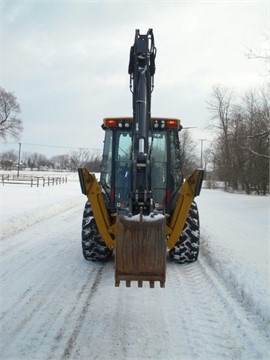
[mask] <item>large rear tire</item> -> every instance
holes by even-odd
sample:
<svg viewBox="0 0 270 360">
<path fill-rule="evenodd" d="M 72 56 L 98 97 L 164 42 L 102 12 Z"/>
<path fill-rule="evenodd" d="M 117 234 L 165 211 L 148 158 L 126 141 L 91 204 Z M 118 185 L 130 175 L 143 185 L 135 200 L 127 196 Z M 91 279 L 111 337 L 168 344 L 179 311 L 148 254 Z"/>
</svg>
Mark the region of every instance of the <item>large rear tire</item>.
<svg viewBox="0 0 270 360">
<path fill-rule="evenodd" d="M 83 255 L 86 260 L 95 261 L 104 261 L 109 259 L 112 255 L 112 251 L 106 245 L 99 233 L 97 226 L 90 203 L 86 201 L 85 208 L 83 213 L 82 228 L 82 249 Z"/>
<path fill-rule="evenodd" d="M 173 262 L 178 263 L 190 263 L 196 261 L 198 258 L 199 253 L 200 237 L 199 215 L 197 205 L 195 202 L 192 202 L 185 224 L 181 235 L 178 241 L 174 247 L 169 251 L 169 257 Z"/>
</svg>

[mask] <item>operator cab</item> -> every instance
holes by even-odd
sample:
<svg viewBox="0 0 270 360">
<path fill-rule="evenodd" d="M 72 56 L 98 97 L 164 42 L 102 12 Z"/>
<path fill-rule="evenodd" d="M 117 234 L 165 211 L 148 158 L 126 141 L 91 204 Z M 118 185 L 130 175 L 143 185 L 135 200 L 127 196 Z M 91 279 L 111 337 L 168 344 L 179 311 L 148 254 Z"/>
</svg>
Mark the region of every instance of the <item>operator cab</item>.
<svg viewBox="0 0 270 360">
<path fill-rule="evenodd" d="M 183 180 L 181 169 L 178 133 L 182 127 L 179 119 L 152 118 L 149 133 L 149 138 L 148 161 L 150 165 L 150 183 L 155 209 L 163 213 L 169 213 L 174 206 L 174 199 Z M 132 187 L 132 166 L 133 162 L 132 155 L 132 124 L 133 118 L 105 118 L 102 127 L 105 131 L 105 135 L 101 173 L 100 182 L 105 192 L 106 203 L 109 209 L 113 212 L 120 211 L 129 207 L 130 195 L 130 190 Z"/>
</svg>

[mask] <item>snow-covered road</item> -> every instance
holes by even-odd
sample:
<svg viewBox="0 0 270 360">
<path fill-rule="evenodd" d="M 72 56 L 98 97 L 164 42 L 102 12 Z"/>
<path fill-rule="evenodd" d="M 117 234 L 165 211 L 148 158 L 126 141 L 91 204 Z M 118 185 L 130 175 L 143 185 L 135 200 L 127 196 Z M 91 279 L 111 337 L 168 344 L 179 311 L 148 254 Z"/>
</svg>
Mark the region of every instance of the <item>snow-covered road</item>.
<svg viewBox="0 0 270 360">
<path fill-rule="evenodd" d="M 17 360 L 70 359 L 134 360 L 145 359 L 216 359 L 269 359 L 269 339 L 267 334 L 269 321 L 268 294 L 267 287 L 268 275 L 267 232 L 258 246 L 258 255 L 262 257 L 260 262 L 252 258 L 252 249 L 245 248 L 241 257 L 237 255 L 243 243 L 231 246 L 226 238 L 228 231 L 224 228 L 225 237 L 222 244 L 222 227 L 227 216 L 232 217 L 235 206 L 241 206 L 241 195 L 237 195 L 230 210 L 228 202 L 233 195 L 217 191 L 204 190 L 198 201 L 202 225 L 202 250 L 198 262 L 185 266 L 168 263 L 166 287 L 150 289 L 146 283 L 140 290 L 134 283 L 130 289 L 123 286 L 115 289 L 113 261 L 104 264 L 87 262 L 82 258 L 80 246 L 80 231 L 83 203 L 78 184 L 71 183 L 50 191 L 58 191 L 58 211 L 48 212 L 48 195 L 42 216 L 20 214 L 17 208 L 16 218 L 32 218 L 32 222 L 11 232 L 10 225 L 14 220 L 11 211 L 2 225 L 4 237 L 1 243 L 1 339 L 0 358 Z M 2 192 L 3 211 L 9 213 L 8 197 L 12 190 L 5 188 Z M 231 232 L 242 233 L 236 227 L 245 228 L 248 224 L 240 226 L 238 218 L 228 224 Z M 253 197 L 259 202 L 264 214 L 270 199 Z M 215 215 L 215 225 L 202 223 Z M 242 267 L 248 257 L 251 263 Z M 37 207 L 42 213 L 40 200 Z M 218 234 L 212 233 L 219 228 Z M 61 191 L 66 197 L 61 197 Z"/>
</svg>

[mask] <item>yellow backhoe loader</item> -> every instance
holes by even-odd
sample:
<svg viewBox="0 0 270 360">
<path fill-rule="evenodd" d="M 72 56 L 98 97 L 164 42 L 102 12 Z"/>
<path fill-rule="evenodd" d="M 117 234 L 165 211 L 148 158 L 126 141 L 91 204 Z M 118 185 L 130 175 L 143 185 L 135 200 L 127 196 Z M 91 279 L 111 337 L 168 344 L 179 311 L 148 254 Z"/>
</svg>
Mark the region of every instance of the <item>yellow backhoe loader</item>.
<svg viewBox="0 0 270 360">
<path fill-rule="evenodd" d="M 104 118 L 102 126 L 105 135 L 100 178 L 99 180 L 85 168 L 78 169 L 82 193 L 88 197 L 84 210 L 82 225 L 82 249 L 85 259 L 95 261 L 103 261 L 115 256 L 115 286 L 119 286 L 121 281 L 125 281 L 128 288 L 133 280 L 142 288 L 144 280 L 149 282 L 150 287 L 154 287 L 155 281 L 159 281 L 161 287 L 165 287 L 166 273 L 166 263 L 168 258 L 177 263 L 196 262 L 199 252 L 199 219 L 198 210 L 194 198 L 200 194 L 204 171 L 199 169 L 184 179 L 181 170 L 181 162 L 179 146 L 179 131 L 183 128 L 179 119 L 158 117 L 151 117 L 151 96 L 154 86 L 155 63 L 156 51 L 153 32 L 151 28 L 144 36 L 136 29 L 134 45 L 131 47 L 128 71 L 130 76 L 130 88 L 133 100 L 133 117 Z"/>
</svg>

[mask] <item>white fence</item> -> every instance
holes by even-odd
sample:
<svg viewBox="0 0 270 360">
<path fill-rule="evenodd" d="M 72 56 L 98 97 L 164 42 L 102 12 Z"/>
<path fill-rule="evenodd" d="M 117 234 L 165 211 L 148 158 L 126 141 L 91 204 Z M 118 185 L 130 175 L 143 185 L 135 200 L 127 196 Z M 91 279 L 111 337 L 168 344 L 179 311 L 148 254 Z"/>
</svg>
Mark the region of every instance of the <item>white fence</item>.
<svg viewBox="0 0 270 360">
<path fill-rule="evenodd" d="M 0 174 L 0 178 L 2 182 L 3 185 L 8 184 L 15 184 L 30 185 L 31 187 L 35 186 L 39 187 L 40 186 L 45 186 L 56 185 L 60 184 L 67 183 L 67 176 L 40 176 L 20 175 L 19 177 L 13 174 Z"/>
</svg>

